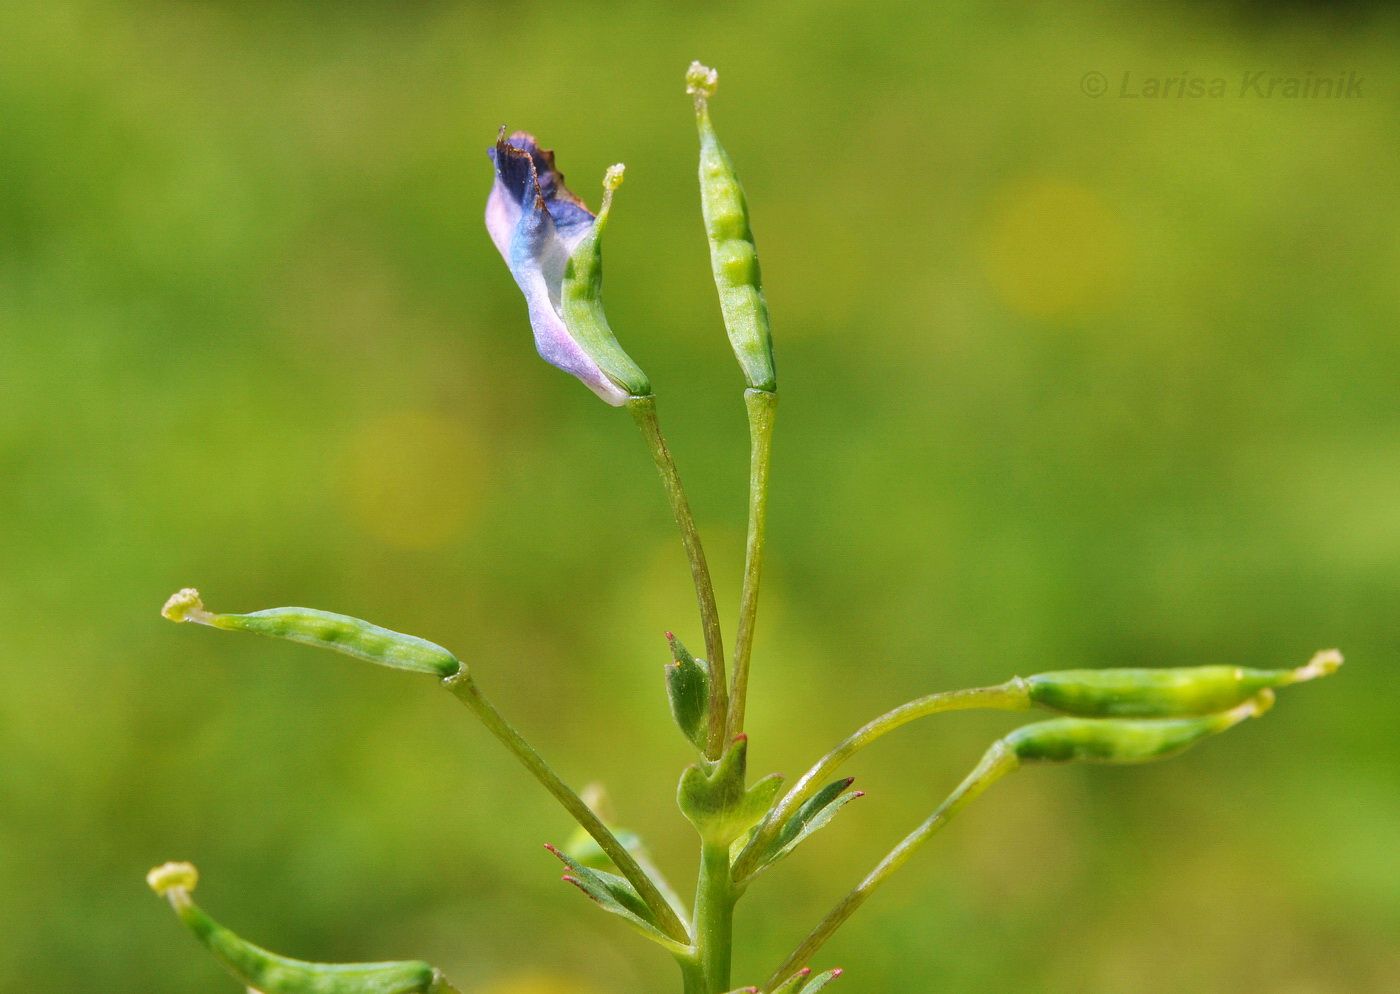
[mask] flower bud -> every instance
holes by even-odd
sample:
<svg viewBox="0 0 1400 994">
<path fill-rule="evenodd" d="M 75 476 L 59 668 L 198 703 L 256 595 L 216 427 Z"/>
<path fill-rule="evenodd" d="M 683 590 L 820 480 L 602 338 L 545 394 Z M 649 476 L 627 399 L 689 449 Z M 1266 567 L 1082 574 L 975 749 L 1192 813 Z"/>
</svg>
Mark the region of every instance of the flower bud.
<svg viewBox="0 0 1400 994">
<path fill-rule="evenodd" d="M 718 86 L 717 72 L 694 61 L 686 74 L 687 92 L 694 97 L 700 141 L 699 176 L 704 219 L 711 252 L 712 269 L 727 333 L 750 388 L 770 392 L 777 390 L 770 322 L 745 196 L 732 163 L 716 135 L 709 115 L 708 101 Z"/>
<path fill-rule="evenodd" d="M 1146 762 L 1176 755 L 1199 741 L 1267 711 L 1273 702 L 1273 690 L 1263 689 L 1253 698 L 1228 711 L 1201 717 L 1134 720 L 1063 718 L 1028 725 L 1014 731 L 1002 740 L 1018 760 L 1025 762 L 1061 762 L 1084 761 L 1122 764 Z"/>
<path fill-rule="evenodd" d="M 265 994 L 457 994 L 439 971 L 425 962 L 409 961 L 356 964 L 317 964 L 280 956 L 247 942 L 212 919 L 190 899 L 199 875 L 189 863 L 168 863 L 151 871 L 146 878 L 152 889 L 169 900 L 180 919 L 234 977 L 249 988 Z"/>
<path fill-rule="evenodd" d="M 601 300 L 601 235 L 613 191 L 621 182 L 622 168 L 616 165 L 608 171 L 603 209 L 597 219 L 565 185 L 563 175 L 555 168 L 553 151 L 541 149 L 533 136 L 519 131 L 506 138 L 504 129 L 490 153 L 497 173 L 486 209 L 487 229 L 525 296 L 537 349 L 543 359 L 574 375 L 613 407 L 652 393 L 648 378 L 622 349 L 603 316 Z"/>
<path fill-rule="evenodd" d="M 446 679 L 462 669 L 462 664 L 447 650 L 423 639 L 389 630 L 352 617 L 302 607 L 281 607 L 243 615 L 210 613 L 205 609 L 196 590 L 187 587 L 171 597 L 162 610 L 164 616 L 176 622 L 190 621 L 225 630 L 242 630 L 333 650 L 387 667 L 431 674 Z"/>
<path fill-rule="evenodd" d="M 1051 710 L 1082 717 L 1164 718 L 1208 715 L 1232 709 L 1267 688 L 1275 688 L 1309 680 L 1335 672 L 1343 660 L 1335 649 L 1316 654 L 1306 666 L 1289 670 L 1261 670 L 1219 665 L 1189 668 L 1078 670 L 1052 672 L 1029 677 L 1024 681 L 1033 702 Z"/>
<path fill-rule="evenodd" d="M 666 633 L 674 662 L 665 667 L 667 692 L 675 722 L 685 736 L 695 747 L 703 752 L 706 748 L 708 727 L 709 681 L 706 669 L 671 632 Z"/>
</svg>

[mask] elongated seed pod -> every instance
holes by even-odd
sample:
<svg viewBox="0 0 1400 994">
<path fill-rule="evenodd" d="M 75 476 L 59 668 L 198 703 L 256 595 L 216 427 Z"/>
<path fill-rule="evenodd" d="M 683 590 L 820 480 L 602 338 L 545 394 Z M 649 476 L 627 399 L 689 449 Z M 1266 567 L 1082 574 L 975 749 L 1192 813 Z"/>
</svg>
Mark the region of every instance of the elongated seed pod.
<svg viewBox="0 0 1400 994">
<path fill-rule="evenodd" d="M 177 622 L 189 621 L 227 630 L 240 630 L 333 650 L 387 667 L 431 674 L 445 679 L 454 675 L 463 667 L 460 661 L 444 648 L 420 638 L 386 629 L 352 617 L 307 608 L 281 607 L 242 615 L 210 613 L 205 609 L 196 590 L 188 587 L 171 596 L 162 610 L 164 617 Z"/>
<path fill-rule="evenodd" d="M 708 100 L 717 88 L 718 72 L 695 61 L 686 75 L 687 92 L 694 96 L 700 142 L 699 175 L 703 213 L 711 254 L 712 269 L 727 333 L 750 388 L 771 392 L 777 390 L 770 321 L 745 196 L 733 165 L 715 133 L 708 109 Z"/>
<path fill-rule="evenodd" d="M 1025 680 L 1032 701 L 1049 709 L 1080 717 L 1166 718 L 1209 715 L 1234 708 L 1266 688 L 1275 688 L 1313 679 L 1336 671 L 1343 659 L 1335 649 L 1317 653 L 1306 666 L 1288 670 L 1262 670 L 1220 665 L 1189 668 L 1143 669 L 1071 670 L 1035 675 Z"/>
<path fill-rule="evenodd" d="M 596 220 L 573 251 L 566 265 L 561 292 L 561 310 L 567 330 L 609 378 L 633 397 L 643 397 L 652 394 L 648 377 L 619 344 L 606 318 L 602 303 L 602 240 L 614 193 L 623 181 L 624 165 L 618 164 L 609 168 L 604 180 L 605 194 Z"/>
<path fill-rule="evenodd" d="M 1154 719 L 1103 719 L 1061 718 L 1025 726 L 1009 734 L 1003 741 L 1019 760 L 1026 762 L 1066 762 L 1081 761 L 1123 764 L 1147 762 L 1176 755 L 1208 736 L 1219 733 L 1248 718 L 1260 715 L 1273 704 L 1273 691 L 1265 689 L 1248 701 L 1228 711 L 1201 717 Z"/>
<path fill-rule="evenodd" d="M 457 994 L 437 969 L 422 961 L 405 961 L 357 964 L 318 964 L 283 957 L 249 943 L 208 916 L 190 897 L 198 878 L 194 867 L 187 863 L 170 863 L 152 870 L 146 879 L 154 891 L 168 899 L 181 920 L 235 978 L 260 994 Z"/>
</svg>

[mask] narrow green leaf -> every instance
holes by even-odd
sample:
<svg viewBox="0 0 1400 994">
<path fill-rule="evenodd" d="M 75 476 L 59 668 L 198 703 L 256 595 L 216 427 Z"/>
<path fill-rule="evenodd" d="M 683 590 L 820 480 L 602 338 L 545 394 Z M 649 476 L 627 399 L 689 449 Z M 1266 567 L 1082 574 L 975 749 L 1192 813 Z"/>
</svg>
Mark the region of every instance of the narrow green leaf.
<svg viewBox="0 0 1400 994">
<path fill-rule="evenodd" d="M 837 968 L 828 971 L 815 977 L 802 988 L 801 994 L 815 994 L 837 978 L 842 975 L 843 969 Z"/>
<path fill-rule="evenodd" d="M 805 967 L 792 975 L 772 990 L 771 994 L 799 994 L 801 988 L 811 973 L 811 969 Z"/>
<path fill-rule="evenodd" d="M 806 802 L 787 821 L 756 864 L 754 870 L 744 879 L 750 879 L 763 869 L 783 859 L 808 837 L 828 824 L 845 805 L 865 795 L 860 791 L 845 793 L 854 779 L 847 778 L 829 784 Z"/>
<path fill-rule="evenodd" d="M 651 911 L 628 881 L 612 873 L 591 868 L 552 846 L 545 847 L 563 862 L 571 872 L 562 879 L 577 887 L 603 909 L 620 917 L 641 934 L 673 952 L 687 954 L 693 952 L 691 947 L 672 939 L 660 927 Z"/>
</svg>

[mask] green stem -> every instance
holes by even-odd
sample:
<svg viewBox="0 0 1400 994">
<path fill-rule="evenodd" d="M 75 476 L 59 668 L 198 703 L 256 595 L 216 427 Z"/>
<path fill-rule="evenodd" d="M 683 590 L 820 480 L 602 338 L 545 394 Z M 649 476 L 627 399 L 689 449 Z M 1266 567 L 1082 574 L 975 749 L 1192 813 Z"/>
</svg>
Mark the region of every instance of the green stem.
<svg viewBox="0 0 1400 994">
<path fill-rule="evenodd" d="M 959 811 L 1001 777 L 1019 767 L 1019 761 L 1014 752 L 999 741 L 988 751 L 975 769 L 928 819 L 902 840 L 871 872 L 857 887 L 847 894 L 773 974 L 761 989 L 768 992 L 806 965 L 812 957 L 831 936 L 889 876 L 897 870 L 933 835 Z"/>
<path fill-rule="evenodd" d="M 847 759 L 882 736 L 918 718 L 954 710 L 972 709 L 1029 710 L 1031 703 L 1024 682 L 1015 678 L 1002 685 L 938 693 L 913 700 L 871 721 L 840 743 L 812 767 L 787 793 L 779 804 L 774 807 L 734 865 L 734 880 L 742 882 L 753 872 L 754 864 L 784 823 L 800 805 L 816 793 Z"/>
<path fill-rule="evenodd" d="M 503 743 L 596 841 L 657 917 L 663 930 L 677 941 L 689 944 L 691 940 L 681 919 L 637 861 L 587 804 L 573 791 L 485 697 L 476 686 L 464 666 L 456 675 L 443 681 L 447 688 L 476 714 L 487 728 Z"/>
<path fill-rule="evenodd" d="M 718 760 L 723 752 L 728 706 L 727 680 L 718 611 L 710 575 L 697 528 L 674 461 L 667 447 L 658 421 L 654 396 L 631 398 L 627 403 L 649 444 L 682 538 L 689 561 L 698 601 L 706 648 L 710 690 L 706 756 L 713 761 Z"/>
<path fill-rule="evenodd" d="M 733 685 L 729 711 L 727 737 L 730 741 L 743 731 L 749 673 L 766 535 L 766 517 L 772 435 L 778 399 L 776 393 L 750 388 L 744 393 L 750 427 L 751 451 L 749 515 L 745 570 L 733 660 Z"/>
<path fill-rule="evenodd" d="M 677 961 L 681 970 L 683 985 L 683 994 L 710 994 L 705 977 L 704 968 L 699 958 L 677 956 Z"/>
<path fill-rule="evenodd" d="M 709 994 L 724 994 L 729 991 L 733 913 L 735 898 L 730 880 L 729 849 L 727 845 L 705 842 L 702 847 L 701 862 L 695 907 L 695 940 L 699 950 Z"/>
</svg>

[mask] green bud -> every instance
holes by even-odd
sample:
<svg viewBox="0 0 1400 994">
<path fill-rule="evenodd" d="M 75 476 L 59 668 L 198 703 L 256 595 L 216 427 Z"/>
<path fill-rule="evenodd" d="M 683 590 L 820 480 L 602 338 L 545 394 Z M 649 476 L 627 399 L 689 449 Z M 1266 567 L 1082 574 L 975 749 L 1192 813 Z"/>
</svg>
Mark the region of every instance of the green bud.
<svg viewBox="0 0 1400 994">
<path fill-rule="evenodd" d="M 740 734 L 717 763 L 691 766 L 684 771 L 678 789 L 678 803 L 683 813 L 692 823 L 705 841 L 712 845 L 729 845 L 752 828 L 765 816 L 776 800 L 782 784 L 782 776 L 775 774 L 769 775 L 745 790 L 747 736 Z"/>
<path fill-rule="evenodd" d="M 695 61 L 686 73 L 687 92 L 694 97 L 700 141 L 699 175 L 703 214 L 711 253 L 712 269 L 727 333 L 750 388 L 770 392 L 777 390 L 770 321 L 745 197 L 733 165 L 714 132 L 707 104 L 718 85 L 717 72 Z"/>
<path fill-rule="evenodd" d="M 667 692 L 674 720 L 687 739 L 703 753 L 707 744 L 709 704 L 709 681 L 706 669 L 671 632 L 666 633 L 674 662 L 665 667 Z"/>
<path fill-rule="evenodd" d="M 1032 701 L 1051 710 L 1082 717 L 1164 718 L 1208 715 L 1233 709 L 1265 689 L 1280 687 L 1329 675 L 1341 665 L 1342 657 L 1335 649 L 1317 653 L 1306 666 L 1289 670 L 1261 670 L 1219 665 L 1193 668 L 1074 670 L 1038 674 L 1025 680 Z"/>
<path fill-rule="evenodd" d="M 412 961 L 354 964 L 321 964 L 289 959 L 250 944 L 212 919 L 190 899 L 199 875 L 189 863 L 168 863 L 151 871 L 146 879 L 155 892 L 167 898 L 182 921 L 236 979 L 251 989 L 266 994 L 457 994 L 441 973 L 427 963 Z"/>
<path fill-rule="evenodd" d="M 561 307 L 564 322 L 569 334 L 608 377 L 634 397 L 649 396 L 652 390 L 648 377 L 621 347 L 606 318 L 602 302 L 602 240 L 615 191 L 622 183 L 625 167 L 619 163 L 609 168 L 604 179 L 605 192 L 598 215 L 573 251 L 567 262 L 561 291 Z"/>
<path fill-rule="evenodd" d="M 423 639 L 389 630 L 355 618 L 307 608 L 293 607 L 275 608 L 244 615 L 214 614 L 205 610 L 197 591 L 187 587 L 171 596 L 162 610 L 164 617 L 177 622 L 189 621 L 227 630 L 241 630 L 329 649 L 392 668 L 431 674 L 445 679 L 455 675 L 463 665 L 447 650 Z"/>
<path fill-rule="evenodd" d="M 1014 731 L 1003 740 L 1006 747 L 1022 762 L 1063 762 L 1084 761 L 1122 764 L 1147 762 L 1176 755 L 1203 739 L 1223 731 L 1248 718 L 1260 715 L 1273 705 L 1273 690 L 1263 689 L 1253 698 L 1228 711 L 1202 717 L 1134 720 L 1063 718 L 1028 725 Z"/>
</svg>

